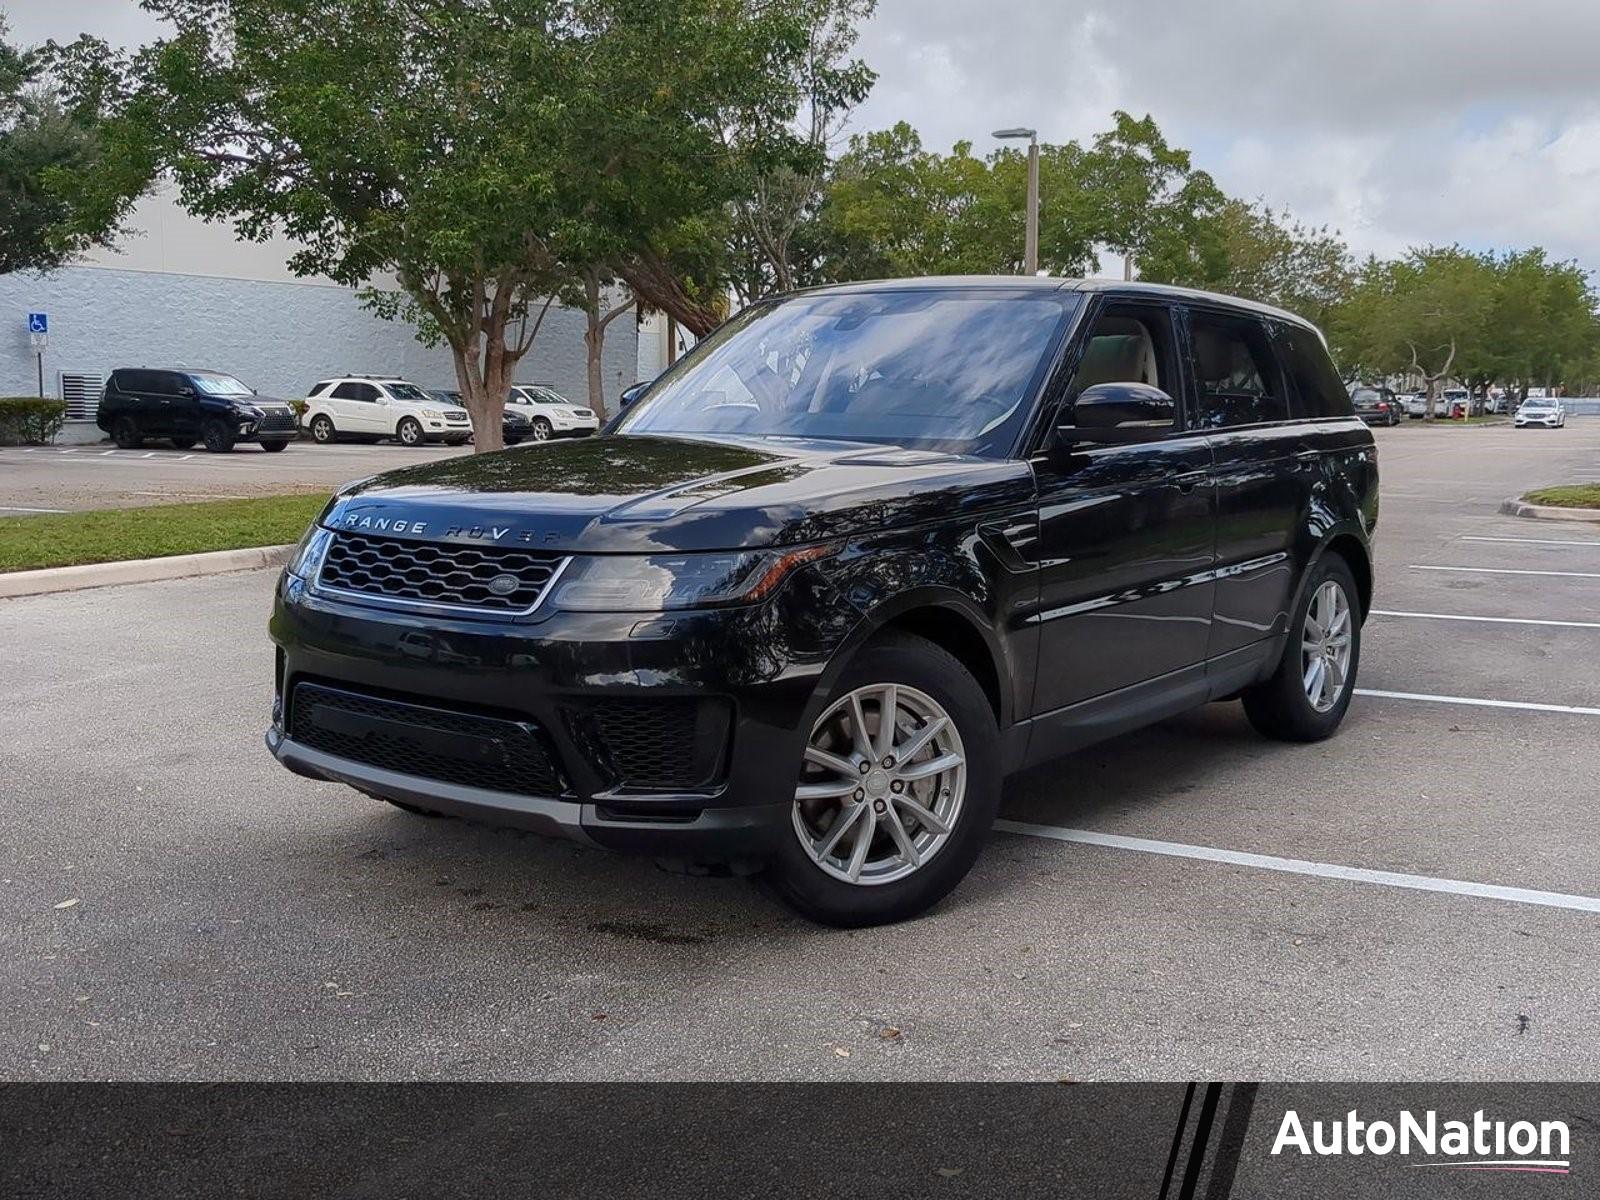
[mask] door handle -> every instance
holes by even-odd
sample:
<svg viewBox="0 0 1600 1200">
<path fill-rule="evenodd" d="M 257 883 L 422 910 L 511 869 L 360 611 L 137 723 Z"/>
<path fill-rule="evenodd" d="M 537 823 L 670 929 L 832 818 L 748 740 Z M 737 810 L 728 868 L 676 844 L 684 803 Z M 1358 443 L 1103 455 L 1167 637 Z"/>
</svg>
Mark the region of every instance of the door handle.
<svg viewBox="0 0 1600 1200">
<path fill-rule="evenodd" d="M 1180 492 L 1187 493 L 1192 492 L 1201 482 L 1209 480 L 1211 472 L 1205 470 L 1198 470 L 1180 474 L 1174 477 L 1174 481 Z"/>
</svg>

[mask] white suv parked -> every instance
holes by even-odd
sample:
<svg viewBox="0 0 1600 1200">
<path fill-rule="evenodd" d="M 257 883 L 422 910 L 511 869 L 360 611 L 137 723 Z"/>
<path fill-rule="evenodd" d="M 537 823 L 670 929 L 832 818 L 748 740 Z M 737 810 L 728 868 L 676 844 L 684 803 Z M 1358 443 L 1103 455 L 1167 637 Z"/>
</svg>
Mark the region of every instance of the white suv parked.
<svg viewBox="0 0 1600 1200">
<path fill-rule="evenodd" d="M 342 439 L 375 441 L 391 437 L 408 446 L 439 440 L 450 445 L 463 445 L 471 435 L 470 420 L 466 410 L 439 402 L 417 386 L 397 377 L 345 376 L 320 381 L 312 387 L 301 422 L 319 444 Z"/>
<path fill-rule="evenodd" d="M 594 411 L 585 405 L 572 402 L 550 388 L 539 385 L 516 385 L 511 388 L 507 401 L 507 413 L 526 418 L 529 428 L 527 433 L 521 436 L 507 435 L 507 443 L 514 444 L 525 436 L 537 441 L 544 441 L 558 435 L 584 436 L 598 431 L 600 421 Z"/>
</svg>

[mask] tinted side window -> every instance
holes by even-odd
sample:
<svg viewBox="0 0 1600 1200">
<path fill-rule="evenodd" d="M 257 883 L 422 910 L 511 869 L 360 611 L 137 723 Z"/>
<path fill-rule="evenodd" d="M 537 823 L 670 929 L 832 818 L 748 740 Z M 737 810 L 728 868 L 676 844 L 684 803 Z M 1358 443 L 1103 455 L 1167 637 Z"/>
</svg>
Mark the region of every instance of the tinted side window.
<svg viewBox="0 0 1600 1200">
<path fill-rule="evenodd" d="M 333 385 L 333 381 L 329 380 L 324 380 L 318 382 L 313 385 L 308 395 L 313 396 L 319 395 L 328 389 Z"/>
<path fill-rule="evenodd" d="M 1272 352 L 1264 322 L 1255 318 L 1226 316 L 1205 312 L 1190 313 L 1191 350 L 1198 393 L 1197 417 L 1201 428 L 1219 428 L 1287 420 L 1290 414 L 1282 375 Z"/>
<path fill-rule="evenodd" d="M 114 375 L 119 390 L 131 393 L 148 393 L 160 391 L 156 382 L 159 372 L 144 370 L 119 370 Z"/>
<path fill-rule="evenodd" d="M 344 382 L 335 387 L 331 394 L 332 398 L 369 402 L 375 401 L 378 397 L 377 389 L 370 384 L 351 382 Z"/>
<path fill-rule="evenodd" d="M 1352 414 L 1351 399 L 1320 338 L 1309 330 L 1300 327 L 1281 324 L 1274 327 L 1274 340 L 1286 374 L 1292 386 L 1295 415 L 1306 418 L 1347 416 Z"/>
</svg>

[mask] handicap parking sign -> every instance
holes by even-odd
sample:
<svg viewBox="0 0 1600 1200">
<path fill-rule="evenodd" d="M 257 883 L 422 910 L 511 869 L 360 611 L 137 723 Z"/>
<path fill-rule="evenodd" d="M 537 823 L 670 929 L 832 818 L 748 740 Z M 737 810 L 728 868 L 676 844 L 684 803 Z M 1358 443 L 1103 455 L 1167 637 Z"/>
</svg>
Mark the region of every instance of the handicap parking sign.
<svg viewBox="0 0 1600 1200">
<path fill-rule="evenodd" d="M 30 312 L 28 316 L 28 331 L 32 334 L 48 334 L 48 317 L 46 313 L 40 312 Z"/>
</svg>

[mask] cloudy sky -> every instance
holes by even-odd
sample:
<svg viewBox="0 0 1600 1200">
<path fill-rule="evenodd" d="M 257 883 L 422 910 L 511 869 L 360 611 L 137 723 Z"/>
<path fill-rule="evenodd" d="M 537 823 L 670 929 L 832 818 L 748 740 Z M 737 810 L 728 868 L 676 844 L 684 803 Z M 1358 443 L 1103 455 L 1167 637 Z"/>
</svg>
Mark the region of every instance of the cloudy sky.
<svg viewBox="0 0 1600 1200">
<path fill-rule="evenodd" d="M 1392 253 L 1415 243 L 1457 241 L 1480 248 L 1536 245 L 1600 268 L 1600 0 L 1140 0 L 879 0 L 879 11 L 864 32 L 860 50 L 881 78 L 852 125 L 865 130 L 908 119 L 936 149 L 968 137 L 987 150 L 994 127 L 1035 124 L 1046 141 L 1093 137 L 1115 108 L 1154 115 L 1172 143 L 1188 147 L 1228 192 L 1289 206 L 1300 218 L 1339 227 L 1358 252 Z M 70 38 L 83 28 L 115 42 L 138 41 L 158 28 L 128 0 L 2 0 L 19 39 Z"/>
</svg>

